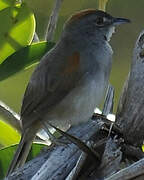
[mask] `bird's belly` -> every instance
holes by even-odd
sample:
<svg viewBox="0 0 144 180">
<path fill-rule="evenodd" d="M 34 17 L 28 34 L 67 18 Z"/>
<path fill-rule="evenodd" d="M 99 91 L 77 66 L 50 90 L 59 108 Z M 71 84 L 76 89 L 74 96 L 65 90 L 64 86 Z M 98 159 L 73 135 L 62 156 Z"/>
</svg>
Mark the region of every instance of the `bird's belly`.
<svg viewBox="0 0 144 180">
<path fill-rule="evenodd" d="M 88 120 L 92 115 L 96 106 L 98 106 L 102 99 L 104 94 L 105 86 L 104 81 L 101 79 L 98 80 L 92 80 L 84 85 L 78 88 L 76 88 L 67 96 L 64 99 L 56 108 L 54 108 L 53 112 L 50 113 L 47 118 L 52 124 L 59 127 L 66 130 L 69 125 L 75 125 Z"/>
</svg>

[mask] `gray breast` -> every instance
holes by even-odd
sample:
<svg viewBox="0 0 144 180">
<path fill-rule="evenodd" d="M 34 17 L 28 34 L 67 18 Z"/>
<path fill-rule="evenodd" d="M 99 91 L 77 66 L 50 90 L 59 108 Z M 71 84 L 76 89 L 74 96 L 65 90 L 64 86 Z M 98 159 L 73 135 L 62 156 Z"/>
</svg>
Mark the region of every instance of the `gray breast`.
<svg viewBox="0 0 144 180">
<path fill-rule="evenodd" d="M 87 121 L 92 115 L 96 106 L 98 106 L 102 99 L 104 94 L 105 87 L 106 85 L 104 81 L 104 77 L 98 77 L 98 76 L 90 80 L 87 76 L 87 78 L 84 84 L 76 88 L 71 91 L 68 96 L 63 99 L 60 104 L 56 106 L 54 110 L 47 116 L 47 120 L 50 121 L 51 121 L 52 124 L 57 126 L 65 130 L 70 124 L 72 125 Z"/>
<path fill-rule="evenodd" d="M 54 125 L 59 127 L 63 129 L 65 129 L 70 126 L 68 125 L 78 124 L 78 123 L 87 121 L 92 115 L 94 111 L 94 110 L 100 103 L 103 97 L 108 84 L 109 74 L 111 67 L 111 59 L 112 53 L 111 48 L 109 45 L 105 44 L 104 46 L 103 44 L 101 51 L 100 51 L 93 46 L 92 48 L 87 48 L 90 50 L 82 52 L 81 53 L 81 58 L 83 62 L 81 65 L 82 70 L 86 71 L 85 75 L 81 81 L 76 88 L 73 89 L 61 102 L 61 103 L 56 106 L 53 111 L 52 111 L 48 114 L 47 119 L 49 121 Z"/>
</svg>

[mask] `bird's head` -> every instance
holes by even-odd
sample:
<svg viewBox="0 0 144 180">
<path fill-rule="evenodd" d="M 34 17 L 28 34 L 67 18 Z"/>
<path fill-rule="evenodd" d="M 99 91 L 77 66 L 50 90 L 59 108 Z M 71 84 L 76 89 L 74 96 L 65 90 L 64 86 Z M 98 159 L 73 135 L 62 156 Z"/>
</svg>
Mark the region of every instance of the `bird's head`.
<svg viewBox="0 0 144 180">
<path fill-rule="evenodd" d="M 130 21 L 130 20 L 123 18 L 116 18 L 105 12 L 100 10 L 90 9 L 86 9 L 88 10 L 83 10 L 71 16 L 68 20 L 65 25 L 65 31 L 70 32 L 76 35 L 80 35 L 81 34 L 83 36 L 90 34 L 88 35 L 95 35 L 100 37 L 104 37 L 104 39 L 109 41 L 111 36 L 114 31 L 115 26 L 117 26 L 125 23 L 129 23 Z"/>
</svg>

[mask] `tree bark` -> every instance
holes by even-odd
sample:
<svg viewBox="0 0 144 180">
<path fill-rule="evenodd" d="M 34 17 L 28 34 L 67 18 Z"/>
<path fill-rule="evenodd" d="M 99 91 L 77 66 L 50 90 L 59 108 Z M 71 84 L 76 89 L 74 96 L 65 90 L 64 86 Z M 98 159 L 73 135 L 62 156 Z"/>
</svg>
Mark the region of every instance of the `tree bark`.
<svg viewBox="0 0 144 180">
<path fill-rule="evenodd" d="M 120 100 L 117 113 L 116 123 L 121 129 L 123 133 L 125 141 L 133 145 L 140 146 L 142 145 L 144 138 L 144 31 L 142 31 L 139 36 L 134 49 L 132 61 L 131 69 L 128 80 L 126 81 L 124 91 Z"/>
</svg>

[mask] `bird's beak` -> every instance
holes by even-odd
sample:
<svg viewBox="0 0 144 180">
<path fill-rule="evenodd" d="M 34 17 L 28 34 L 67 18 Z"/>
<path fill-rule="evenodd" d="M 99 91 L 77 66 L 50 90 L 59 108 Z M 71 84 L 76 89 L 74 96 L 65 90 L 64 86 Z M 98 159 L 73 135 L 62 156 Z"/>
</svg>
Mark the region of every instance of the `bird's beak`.
<svg viewBox="0 0 144 180">
<path fill-rule="evenodd" d="M 115 26 L 127 23 L 128 23 L 132 22 L 128 19 L 122 18 L 113 18 L 113 25 Z"/>
</svg>

